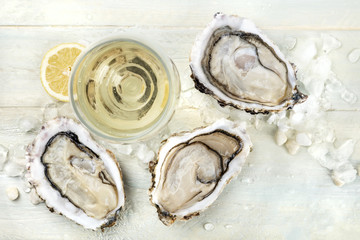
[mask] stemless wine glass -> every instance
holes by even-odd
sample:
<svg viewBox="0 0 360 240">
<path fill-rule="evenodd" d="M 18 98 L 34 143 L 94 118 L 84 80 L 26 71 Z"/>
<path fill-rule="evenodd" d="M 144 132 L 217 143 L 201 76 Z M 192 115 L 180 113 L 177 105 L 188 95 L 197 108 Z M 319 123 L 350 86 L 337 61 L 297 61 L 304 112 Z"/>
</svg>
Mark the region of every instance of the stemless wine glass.
<svg viewBox="0 0 360 240">
<path fill-rule="evenodd" d="M 103 138 L 119 142 L 131 142 L 141 140 L 145 140 L 165 126 L 170 119 L 174 111 L 179 94 L 180 84 L 178 72 L 173 62 L 154 42 L 132 34 L 125 34 L 107 38 L 93 44 L 83 51 L 76 61 L 71 72 L 69 91 L 71 104 L 77 117 L 90 131 Z"/>
</svg>

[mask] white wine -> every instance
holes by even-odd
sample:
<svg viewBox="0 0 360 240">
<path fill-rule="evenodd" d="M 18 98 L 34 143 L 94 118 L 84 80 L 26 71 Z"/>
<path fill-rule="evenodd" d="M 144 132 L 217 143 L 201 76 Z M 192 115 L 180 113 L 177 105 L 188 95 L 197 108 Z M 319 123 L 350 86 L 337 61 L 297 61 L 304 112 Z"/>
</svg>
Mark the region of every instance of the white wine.
<svg viewBox="0 0 360 240">
<path fill-rule="evenodd" d="M 74 84 L 77 97 L 76 101 L 83 115 L 86 116 L 87 120 L 99 130 L 111 136 L 127 137 L 146 130 L 159 121 L 168 106 L 169 90 L 170 84 L 168 71 L 161 59 L 152 49 L 138 42 L 129 40 L 122 40 L 109 42 L 93 49 L 86 54 L 80 63 L 82 67 L 78 69 L 75 77 L 77 81 Z"/>
</svg>

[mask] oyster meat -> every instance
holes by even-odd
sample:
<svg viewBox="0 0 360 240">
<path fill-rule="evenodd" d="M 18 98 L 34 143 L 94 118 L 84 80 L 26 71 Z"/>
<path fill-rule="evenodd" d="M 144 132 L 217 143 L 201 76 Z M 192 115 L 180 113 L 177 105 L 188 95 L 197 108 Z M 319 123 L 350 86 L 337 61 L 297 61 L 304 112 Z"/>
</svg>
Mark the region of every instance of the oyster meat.
<svg viewBox="0 0 360 240">
<path fill-rule="evenodd" d="M 101 228 L 111 226 L 115 223 L 117 215 L 124 204 L 125 198 L 123 186 L 121 170 L 113 154 L 96 143 L 82 126 L 71 119 L 61 117 L 50 121 L 45 124 L 31 145 L 28 146 L 26 155 L 28 172 L 27 177 L 39 196 L 44 200 L 50 211 L 58 213 L 65 216 L 86 228 L 93 229 Z"/>
<path fill-rule="evenodd" d="M 188 132 L 177 134 L 169 138 L 160 148 L 157 161 L 150 163 L 150 171 L 152 172 L 153 182 L 150 192 L 150 200 L 157 209 L 160 220 L 166 225 L 170 225 L 177 219 L 186 220 L 198 214 L 212 204 L 217 198 L 225 186 L 231 179 L 239 174 L 252 145 L 249 137 L 243 128 L 226 119 L 222 119 L 205 128 L 196 129 L 192 132 Z"/>
<path fill-rule="evenodd" d="M 192 77 L 198 90 L 204 93 L 209 94 L 217 100 L 221 106 L 230 105 L 236 108 L 245 110 L 253 114 L 275 112 L 292 108 L 294 104 L 305 101 L 307 96 L 298 91 L 296 84 L 296 77 L 294 66 L 289 63 L 276 45 L 255 26 L 254 23 L 247 19 L 217 13 L 212 21 L 202 33 L 198 35 L 194 45 L 192 49 L 190 67 L 192 71 Z"/>
</svg>

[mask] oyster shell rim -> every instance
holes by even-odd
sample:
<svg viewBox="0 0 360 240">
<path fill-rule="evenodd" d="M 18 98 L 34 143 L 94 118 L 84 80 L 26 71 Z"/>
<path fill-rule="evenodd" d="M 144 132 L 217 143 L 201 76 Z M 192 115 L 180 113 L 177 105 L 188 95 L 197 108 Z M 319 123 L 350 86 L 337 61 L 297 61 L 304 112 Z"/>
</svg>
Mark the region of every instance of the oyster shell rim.
<svg viewBox="0 0 360 240">
<path fill-rule="evenodd" d="M 225 119 L 220 119 L 208 126 L 199 127 L 189 131 L 183 131 L 173 134 L 167 139 L 163 140 L 158 152 L 157 156 L 154 160 L 149 162 L 149 171 L 152 177 L 152 184 L 148 191 L 150 203 L 156 207 L 159 219 L 167 226 L 169 226 L 174 223 L 177 219 L 184 220 L 188 220 L 195 216 L 197 216 L 213 204 L 226 186 L 235 177 L 241 172 L 243 164 L 245 163 L 247 157 L 252 150 L 253 146 L 249 135 L 248 135 L 243 127 L 232 121 Z M 179 215 L 179 213 L 175 214 L 170 213 L 161 209 L 161 206 L 153 201 L 154 199 L 153 193 L 157 186 L 160 178 L 160 176 L 155 173 L 157 168 L 155 167 L 159 166 L 160 154 L 162 150 L 167 149 L 166 153 L 178 144 L 172 144 L 168 141 L 175 141 L 179 138 L 186 137 L 182 142 L 189 141 L 197 136 L 211 132 L 214 132 L 220 129 L 232 135 L 236 135 L 241 140 L 242 146 L 241 150 L 238 153 L 228 164 L 229 171 L 224 172 L 217 185 L 209 196 L 214 196 L 204 207 L 186 214 Z M 162 163 L 167 155 L 167 154 L 165 154 Z M 203 200 L 197 203 L 201 203 L 205 201 Z M 234 133 L 236 129 L 238 132 Z M 238 166 L 234 165 L 238 163 Z"/>
<path fill-rule="evenodd" d="M 190 67 L 192 74 L 189 76 L 194 80 L 195 88 L 201 92 L 209 95 L 216 99 L 219 105 L 223 107 L 228 105 L 255 115 L 259 113 L 268 114 L 271 112 L 279 112 L 287 109 L 291 109 L 295 104 L 304 102 L 307 98 L 307 96 L 298 90 L 296 83 L 296 66 L 288 61 L 278 47 L 265 35 L 256 26 L 251 20 L 234 15 L 226 15 L 220 12 L 217 12 L 212 20 L 197 36 L 191 51 L 190 58 Z M 284 63 L 287 69 L 287 82 L 291 88 L 292 95 L 291 98 L 285 99 L 281 104 L 273 106 L 269 106 L 254 102 L 254 103 L 236 100 L 229 97 L 209 81 L 202 67 L 201 62 L 208 43 L 212 36 L 212 33 L 218 29 L 226 26 L 235 31 L 242 31 L 250 34 L 259 36 Z M 228 24 L 221 22 L 224 17 Z"/>
</svg>

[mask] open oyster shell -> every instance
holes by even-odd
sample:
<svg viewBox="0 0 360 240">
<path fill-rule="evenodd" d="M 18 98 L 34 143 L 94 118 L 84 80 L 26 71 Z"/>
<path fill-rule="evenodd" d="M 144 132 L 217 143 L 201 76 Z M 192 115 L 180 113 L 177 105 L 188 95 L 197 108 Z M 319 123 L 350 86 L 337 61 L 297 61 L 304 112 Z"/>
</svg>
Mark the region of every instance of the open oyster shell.
<svg viewBox="0 0 360 240">
<path fill-rule="evenodd" d="M 121 171 L 117 162 L 113 154 L 96 143 L 82 126 L 71 119 L 65 118 L 57 118 L 48 122 L 44 125 L 32 144 L 28 146 L 26 157 L 28 162 L 27 167 L 28 171 L 27 176 L 28 180 L 33 186 L 40 197 L 44 200 L 50 211 L 63 215 L 86 228 L 93 229 L 101 228 L 111 226 L 115 223 L 118 213 L 124 204 L 125 198 Z"/>
<path fill-rule="evenodd" d="M 245 110 L 253 114 L 262 113 L 277 112 L 286 109 L 292 108 L 294 104 L 305 101 L 307 96 L 298 91 L 296 84 L 296 76 L 294 68 L 285 58 L 277 46 L 254 25 L 254 23 L 247 19 L 217 13 L 212 21 L 197 37 L 192 49 L 190 66 L 192 71 L 192 77 L 198 90 L 204 93 L 209 94 L 217 100 L 221 106 L 230 105 L 236 108 Z"/>
<path fill-rule="evenodd" d="M 252 146 L 250 139 L 243 128 L 228 120 L 222 119 L 207 127 L 194 130 L 193 132 L 186 132 L 174 135 L 168 139 L 162 146 L 159 151 L 157 162 L 150 163 L 150 170 L 152 174 L 152 186 L 150 189 L 150 200 L 157 209 L 160 220 L 166 225 L 170 225 L 177 219 L 187 220 L 196 215 L 201 211 L 205 209 L 213 203 L 231 179 L 239 174 Z"/>
</svg>

